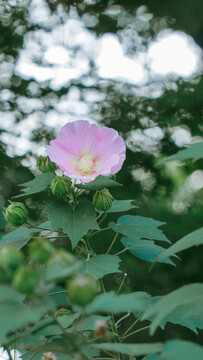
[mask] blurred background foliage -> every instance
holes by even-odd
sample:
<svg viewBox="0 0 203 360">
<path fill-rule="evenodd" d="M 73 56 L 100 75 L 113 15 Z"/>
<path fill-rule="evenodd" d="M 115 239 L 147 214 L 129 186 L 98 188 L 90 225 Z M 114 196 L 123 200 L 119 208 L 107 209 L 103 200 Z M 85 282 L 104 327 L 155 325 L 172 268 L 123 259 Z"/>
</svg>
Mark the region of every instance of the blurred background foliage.
<svg viewBox="0 0 203 360">
<path fill-rule="evenodd" d="M 101 75 L 96 60 L 102 35 L 111 34 L 119 39 L 124 54 L 131 58 L 135 55 L 143 57 L 160 32 L 167 34 L 177 30 L 190 35 L 191 48 L 195 43 L 201 46 L 203 42 L 202 11 L 202 0 L 161 1 L 99 0 L 74 1 L 68 0 L 36 0 L 30 1 L 0 0 L 0 23 L 0 93 L 1 99 L 0 124 L 0 207 L 7 205 L 10 198 L 19 193 L 18 184 L 30 180 L 37 171 L 36 166 L 37 156 L 45 154 L 45 145 L 56 136 L 61 126 L 67 122 L 82 118 L 115 128 L 126 139 L 127 151 L 127 159 L 116 179 L 125 186 L 121 189 L 111 191 L 117 199 L 134 199 L 139 208 L 131 213 L 154 218 L 167 224 L 162 228 L 170 240 L 174 242 L 185 235 L 202 226 L 203 190 L 202 160 L 193 161 L 159 163 L 163 158 L 173 154 L 189 143 L 203 139 L 202 107 L 203 83 L 200 76 L 200 67 L 188 76 L 179 76 L 173 73 L 165 75 L 154 75 L 148 62 L 144 63 L 145 79 L 139 82 Z M 124 254 L 122 270 L 128 274 L 128 278 L 126 292 L 130 289 L 147 291 L 155 296 L 165 294 L 187 283 L 201 281 L 202 257 L 198 247 L 181 253 L 181 259 L 176 268 L 161 264 L 156 265 L 149 274 L 149 264 L 135 259 L 130 255 Z M 167 325 L 167 331 L 158 330 L 153 340 L 162 340 L 178 337 L 199 342 L 198 337 L 189 330 Z M 38 221 L 46 198 L 40 194 L 26 200 L 32 220 Z M 69 61 L 64 70 L 62 59 L 50 61 L 51 55 L 49 48 L 52 44 L 66 50 L 63 56 L 69 57 Z M 101 253 L 107 249 L 112 233 L 96 237 L 93 246 Z M 0 232 L 8 231 L 1 215 L 0 216 Z M 136 341 L 147 341 L 143 333 L 136 337 Z M 120 276 L 115 275 L 115 288 L 120 282 Z M 118 241 L 114 248 L 115 253 L 121 249 Z M 106 277 L 107 288 L 113 287 Z M 95 41 L 95 45 L 90 48 L 90 43 Z M 197 45 L 196 49 L 200 54 L 200 49 Z"/>
</svg>

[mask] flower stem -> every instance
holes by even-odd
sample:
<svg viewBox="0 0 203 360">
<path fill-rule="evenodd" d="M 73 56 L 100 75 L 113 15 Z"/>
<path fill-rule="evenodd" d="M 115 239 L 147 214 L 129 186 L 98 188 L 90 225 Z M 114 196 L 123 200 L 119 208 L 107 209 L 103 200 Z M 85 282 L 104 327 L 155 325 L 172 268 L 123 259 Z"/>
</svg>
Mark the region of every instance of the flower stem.
<svg viewBox="0 0 203 360">
<path fill-rule="evenodd" d="M 114 335 L 115 333 L 114 338 L 115 343 L 119 343 L 120 342 L 118 333 L 117 329 L 115 325 L 115 321 L 113 313 L 108 313 L 109 317 L 110 315 L 111 323 L 112 332 Z M 101 290 L 101 292 L 106 293 L 106 292 L 102 279 L 98 279 Z M 88 249 L 90 252 L 91 254 L 92 252 L 88 239 L 88 237 L 87 236 L 85 240 Z M 118 352 L 118 356 L 119 360 L 123 360 L 123 355 L 119 353 Z"/>
<path fill-rule="evenodd" d="M 97 231 L 95 231 L 91 233 L 88 234 L 88 236 L 89 238 L 103 231 L 109 230 L 111 228 L 109 227 L 105 227 L 107 228 L 103 228 Z"/>
<path fill-rule="evenodd" d="M 116 256 L 121 254 L 127 251 L 128 249 L 129 248 L 125 248 L 114 255 L 116 255 Z"/>
<path fill-rule="evenodd" d="M 140 319 L 139 317 L 132 323 L 134 324 L 130 324 L 132 325 L 125 331 L 121 337 L 122 338 L 124 338 L 134 326 Z"/>
<path fill-rule="evenodd" d="M 106 212 L 101 215 L 103 215 L 98 223 L 98 225 L 100 225 L 102 221 L 106 218 L 107 215 Z"/>
<path fill-rule="evenodd" d="M 46 228 L 35 225 L 27 221 L 26 220 L 26 224 L 33 228 L 35 228 L 39 230 L 50 231 L 52 231 L 48 228 Z M 58 233 L 60 233 L 64 234 L 63 231 L 57 230 Z"/>
<path fill-rule="evenodd" d="M 67 294 L 67 291 L 65 290 L 61 291 L 45 294 L 47 295 L 44 296 L 51 296 L 65 293 Z"/>
<path fill-rule="evenodd" d="M 110 251 L 114 244 L 119 233 L 117 232 L 114 237 L 114 238 L 107 251 L 106 254 L 107 255 Z"/>
<path fill-rule="evenodd" d="M 124 284 L 125 280 L 127 276 L 127 273 L 124 273 L 124 275 L 119 287 L 117 291 L 117 295 L 118 295 L 122 288 Z"/>
<path fill-rule="evenodd" d="M 149 326 L 146 326 L 142 328 L 138 329 L 131 333 L 126 336 L 123 337 L 123 341 L 124 340 L 132 335 L 133 335 L 137 333 L 145 330 L 151 327 L 151 325 L 147 325 Z"/>
<path fill-rule="evenodd" d="M 108 315 L 110 316 L 111 320 L 111 326 L 112 332 L 114 335 L 115 333 L 114 338 L 115 343 L 120 343 L 119 335 L 116 327 L 115 322 L 114 316 L 112 312 L 109 312 Z M 106 292 L 102 279 L 99 279 L 99 282 L 101 290 L 103 293 L 107 293 Z M 118 353 L 118 356 L 119 360 L 123 360 L 123 355 L 120 353 Z"/>
</svg>

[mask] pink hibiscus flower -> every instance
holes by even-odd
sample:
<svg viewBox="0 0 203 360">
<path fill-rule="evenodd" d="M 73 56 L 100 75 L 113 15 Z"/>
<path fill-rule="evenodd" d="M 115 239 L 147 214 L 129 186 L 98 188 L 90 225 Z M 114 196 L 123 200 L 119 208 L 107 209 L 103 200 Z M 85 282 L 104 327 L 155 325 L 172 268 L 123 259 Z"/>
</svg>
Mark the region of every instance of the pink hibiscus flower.
<svg viewBox="0 0 203 360">
<path fill-rule="evenodd" d="M 64 174 L 73 179 L 79 179 L 84 183 L 90 182 L 100 175 L 108 176 L 112 174 L 116 173 L 120 170 L 125 159 L 126 147 L 123 139 L 119 136 L 117 131 L 111 128 L 103 127 L 99 127 L 94 124 L 91 125 L 88 121 L 84 120 L 77 121 L 68 123 L 62 127 L 58 136 L 55 140 L 51 141 L 47 149 L 47 153 L 50 158 L 58 167 L 64 171 Z"/>
</svg>

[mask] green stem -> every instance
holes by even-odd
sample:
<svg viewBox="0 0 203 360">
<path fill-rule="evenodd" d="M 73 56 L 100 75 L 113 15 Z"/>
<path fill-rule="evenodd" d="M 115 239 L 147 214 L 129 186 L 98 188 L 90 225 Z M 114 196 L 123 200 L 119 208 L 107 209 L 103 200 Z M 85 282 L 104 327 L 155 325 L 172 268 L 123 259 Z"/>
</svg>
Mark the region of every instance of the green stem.
<svg viewBox="0 0 203 360">
<path fill-rule="evenodd" d="M 106 255 L 109 253 L 114 244 L 119 233 L 117 232 L 114 237 L 112 242 L 109 247 L 106 253 Z"/>
<path fill-rule="evenodd" d="M 50 229 L 38 226 L 31 223 L 27 221 L 26 220 L 26 224 L 33 228 L 35 228 L 39 230 L 50 231 L 52 231 Z M 64 235 L 63 231 L 57 230 L 58 233 L 63 233 Z"/>
<path fill-rule="evenodd" d="M 132 335 L 136 334 L 137 333 L 145 330 L 151 327 L 151 325 L 147 325 L 149 326 L 146 326 L 142 328 L 138 329 L 131 333 L 123 337 L 123 341 L 124 340 Z"/>
<path fill-rule="evenodd" d="M 32 355 L 29 360 L 30 360 L 34 359 L 35 355 L 39 352 L 42 347 L 43 349 L 43 346 L 47 344 L 49 340 L 47 338 L 46 341 L 36 349 L 36 350 Z"/>
<path fill-rule="evenodd" d="M 53 236 L 51 237 L 46 237 L 46 239 L 69 239 L 68 236 Z M 34 239 L 34 237 L 31 237 L 31 239 Z"/>
<path fill-rule="evenodd" d="M 61 291 L 45 294 L 47 295 L 44 296 L 51 296 L 65 293 L 67 294 L 67 291 L 65 290 Z"/>
<path fill-rule="evenodd" d="M 114 316 L 112 312 L 110 312 L 109 311 L 108 316 L 110 316 L 111 320 L 111 326 L 112 332 L 114 335 L 115 333 L 114 338 L 115 343 L 120 343 L 119 335 L 116 327 L 115 322 Z M 107 293 L 106 292 L 102 279 L 99 279 L 99 282 L 101 290 L 103 293 Z M 119 360 L 123 360 L 123 355 L 120 353 L 118 353 L 118 356 Z"/>
<path fill-rule="evenodd" d="M 140 319 L 140 317 L 139 317 L 132 323 L 134 324 L 130 324 L 132 325 L 125 331 L 121 337 L 122 338 L 124 338 L 128 333 L 134 326 L 136 323 L 137 325 L 137 323 Z"/>
<path fill-rule="evenodd" d="M 127 251 L 128 249 L 129 248 L 125 248 L 119 252 L 114 255 L 117 256 Z"/>
<path fill-rule="evenodd" d="M 126 276 L 127 278 L 127 273 L 124 273 L 124 275 L 119 287 L 117 291 L 117 295 L 118 295 L 122 288 L 125 282 Z"/>
<path fill-rule="evenodd" d="M 120 343 L 119 337 L 117 329 L 115 325 L 115 321 L 113 313 L 108 313 L 108 315 L 111 319 L 111 324 L 112 332 L 114 335 L 114 339 L 115 343 Z M 107 293 L 106 292 L 102 279 L 99 279 L 99 282 L 101 290 L 103 293 Z M 90 252 L 91 254 L 92 252 L 87 236 L 86 238 L 86 243 L 87 247 Z M 123 360 L 123 355 L 119 353 L 118 354 L 119 360 Z"/>
<path fill-rule="evenodd" d="M 88 237 L 90 238 L 95 235 L 102 232 L 110 229 L 110 227 L 106 227 L 106 228 L 101 229 L 97 231 L 93 231 L 95 232 L 89 234 Z"/>
<path fill-rule="evenodd" d="M 106 217 L 107 215 L 105 212 L 102 217 L 98 223 L 99 226 Z"/>
<path fill-rule="evenodd" d="M 9 349 L 7 348 L 6 347 L 6 351 L 9 357 L 9 360 L 13 360 Z"/>
</svg>

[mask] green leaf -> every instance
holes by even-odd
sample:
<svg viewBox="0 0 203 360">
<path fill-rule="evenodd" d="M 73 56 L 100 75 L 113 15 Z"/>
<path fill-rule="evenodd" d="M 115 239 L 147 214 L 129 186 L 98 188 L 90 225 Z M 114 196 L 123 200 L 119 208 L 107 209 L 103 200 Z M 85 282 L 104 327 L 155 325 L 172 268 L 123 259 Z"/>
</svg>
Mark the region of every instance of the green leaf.
<svg viewBox="0 0 203 360">
<path fill-rule="evenodd" d="M 198 283 L 194 284 L 187 285 L 176 290 L 169 294 L 164 296 L 159 300 L 150 306 L 144 313 L 142 317 L 142 320 L 148 319 L 152 318 L 152 324 L 150 328 L 150 333 L 153 334 L 158 326 L 162 325 L 163 321 L 167 321 L 167 317 L 174 312 L 177 308 L 182 307 L 182 314 L 185 314 L 184 318 L 186 319 L 193 316 L 203 315 L 202 300 L 203 302 L 203 284 Z"/>
<path fill-rule="evenodd" d="M 98 190 L 105 187 L 107 188 L 112 187 L 119 186 L 123 186 L 123 185 L 108 177 L 104 176 L 98 176 L 95 180 L 86 184 L 77 184 L 75 185 L 77 188 L 89 190 Z"/>
<path fill-rule="evenodd" d="M 192 316 L 188 317 L 186 313 L 187 311 L 187 307 L 186 306 L 180 307 L 179 307 L 169 314 L 167 318 L 164 319 L 160 325 L 160 326 L 163 330 L 167 322 L 170 322 L 174 324 L 178 324 L 182 326 L 184 326 L 195 332 L 197 335 L 197 328 L 202 329 L 203 329 L 203 314 L 202 316 L 196 315 L 198 316 Z"/>
<path fill-rule="evenodd" d="M 92 344 L 85 343 L 85 344 L 81 346 L 81 350 L 82 352 L 85 356 L 87 358 L 91 360 L 95 357 L 99 357 L 100 352 L 99 349 L 94 348 L 92 345 Z"/>
<path fill-rule="evenodd" d="M 17 249 L 20 249 L 27 244 L 27 243 L 31 237 L 31 233 L 34 231 L 23 226 L 3 236 L 0 241 L 0 248 L 6 245 L 12 245 L 16 246 Z"/>
<path fill-rule="evenodd" d="M 193 159 L 194 161 L 199 159 L 203 158 L 203 142 L 196 142 L 198 143 L 191 144 L 190 147 L 187 148 L 178 152 L 178 153 L 171 156 L 165 159 L 164 162 L 166 161 L 179 160 Z M 161 163 L 164 161 L 160 162 Z"/>
<path fill-rule="evenodd" d="M 197 344 L 190 342 L 178 340 L 172 340 L 165 343 L 164 346 L 163 351 L 162 349 L 161 359 L 172 360 L 192 360 L 190 359 L 198 360 L 202 360 L 203 358 L 203 347 Z"/>
<path fill-rule="evenodd" d="M 60 262 L 56 262 L 46 266 L 46 268 L 45 281 L 48 283 L 56 283 L 63 280 L 67 279 L 70 275 L 74 274 L 78 269 L 80 265 L 79 262 L 75 262 L 73 265 L 69 266 L 65 266 L 59 263 Z"/>
<path fill-rule="evenodd" d="M 157 256 L 161 254 L 164 250 L 165 249 L 155 244 L 154 241 L 145 240 L 141 240 L 137 241 L 129 238 L 122 238 L 121 241 L 126 248 L 134 255 L 139 258 L 150 262 L 153 262 Z M 167 257 L 165 257 L 161 260 L 159 260 L 159 262 L 166 263 L 171 265 L 175 265 L 173 261 Z"/>
<path fill-rule="evenodd" d="M 94 331 L 95 329 L 95 325 L 98 320 L 101 320 L 105 322 L 109 320 L 110 318 L 109 316 L 93 315 L 89 316 L 86 316 L 85 319 L 81 319 L 80 322 L 79 320 L 75 326 L 75 331 Z"/>
<path fill-rule="evenodd" d="M 163 321 L 160 322 L 159 326 L 163 329 L 164 329 L 167 322 L 170 322 L 174 324 L 178 324 L 182 326 L 184 326 L 197 333 L 197 328 L 202 329 L 203 327 L 203 315 L 195 315 L 187 316 L 189 315 L 187 313 L 190 307 L 190 304 L 188 309 L 186 305 L 182 306 L 179 306 L 166 317 L 165 317 Z M 163 298 L 161 297 L 154 297 L 156 298 L 152 298 L 152 302 L 149 306 L 153 305 L 155 303 L 161 299 Z M 147 320 L 151 321 L 153 320 L 153 316 L 152 315 L 147 318 Z M 135 316 L 139 316 L 139 314 L 134 314 Z"/>
<path fill-rule="evenodd" d="M 136 241 L 138 241 L 142 239 L 148 239 L 153 240 L 170 242 L 160 229 L 157 227 L 166 224 L 155 220 L 151 218 L 147 218 L 139 216 L 126 215 L 119 217 L 117 224 L 113 222 L 110 222 L 109 225 L 115 232 L 118 232 Z"/>
<path fill-rule="evenodd" d="M 203 347 L 195 343 L 181 340 L 170 340 L 165 343 L 163 347 L 162 351 L 160 355 L 148 355 L 142 360 L 196 360 L 202 360 L 203 358 Z"/>
<path fill-rule="evenodd" d="M 193 246 L 197 246 L 203 244 L 203 227 L 199 229 L 198 229 L 179 240 L 167 249 L 160 254 L 155 260 L 159 261 L 164 258 L 171 256 L 179 252 L 187 249 Z"/>
<path fill-rule="evenodd" d="M 52 173 L 42 173 L 44 174 L 39 174 L 32 180 L 25 183 L 18 185 L 25 188 L 21 189 L 22 194 L 16 196 L 13 198 L 17 198 L 30 195 L 41 192 L 47 190 L 48 187 L 50 183 L 55 177 L 56 176 Z"/>
<path fill-rule="evenodd" d="M 43 211 L 43 212 L 48 214 L 51 224 L 51 229 L 56 230 L 62 228 L 65 233 L 67 233 L 71 240 L 72 245 L 73 249 L 74 249 L 82 237 L 84 235 L 91 229 L 99 230 L 100 229 L 96 221 L 96 213 L 94 209 L 92 204 L 88 201 L 78 204 L 76 208 L 74 209 L 67 203 L 58 200 L 54 200 L 47 205 Z"/>
<path fill-rule="evenodd" d="M 111 208 L 106 212 L 110 213 L 119 212 L 128 211 L 134 208 L 138 208 L 137 206 L 133 204 L 134 200 L 114 200 L 114 201 Z"/>
<path fill-rule="evenodd" d="M 55 308 L 55 304 L 54 299 L 48 298 L 40 299 L 40 301 L 35 303 L 25 304 L 23 303 L 24 295 L 20 294 L 14 290 L 9 287 L 4 285 L 0 285 L 0 324 L 3 326 L 0 326 L 0 342 L 3 343 L 5 339 L 7 333 L 21 326 L 26 322 L 36 322 L 43 314 L 47 312 L 47 310 Z"/>
<path fill-rule="evenodd" d="M 121 295 L 117 295 L 113 292 L 109 292 L 104 294 L 98 295 L 95 299 L 91 304 L 87 306 L 86 311 L 87 313 L 91 313 L 99 311 L 102 312 L 110 311 L 114 313 L 128 312 L 129 311 L 143 312 L 151 301 L 151 296 L 144 292 L 138 292 L 127 294 Z"/>
<path fill-rule="evenodd" d="M 58 321 L 62 326 L 64 328 L 68 328 L 80 315 L 79 311 L 78 313 L 73 313 L 69 315 L 65 315 L 58 317 Z M 75 329 L 74 330 L 75 332 Z"/>
<path fill-rule="evenodd" d="M 103 343 L 99 344 L 95 344 L 94 347 L 103 350 L 117 352 L 131 356 L 139 356 L 149 354 L 158 353 L 162 351 L 163 345 L 162 343 L 156 343 L 148 344 L 150 343 L 134 344 L 122 344 L 116 343 L 118 344 L 108 343 Z"/>
<path fill-rule="evenodd" d="M 4 215 L 3 214 L 3 210 L 4 209 L 0 208 L 0 230 L 3 230 L 4 229 L 6 225 L 6 221 Z"/>
<path fill-rule="evenodd" d="M 89 273 L 95 277 L 97 279 L 103 278 L 103 277 L 108 274 L 121 272 L 120 271 L 118 267 L 119 267 L 120 258 L 118 256 L 112 255 L 96 255 L 91 258 L 86 260 L 82 260 L 81 263 L 82 267 L 80 268 L 80 272 Z"/>
</svg>

